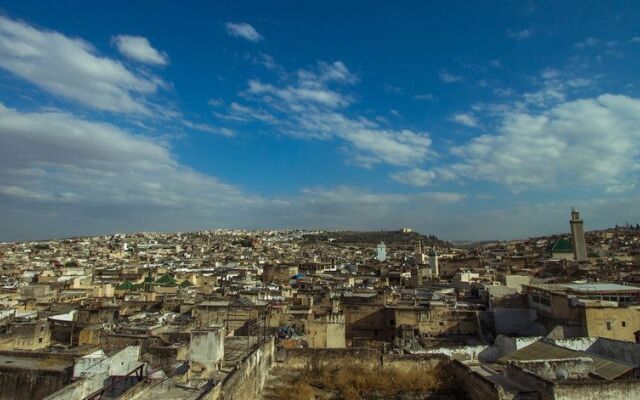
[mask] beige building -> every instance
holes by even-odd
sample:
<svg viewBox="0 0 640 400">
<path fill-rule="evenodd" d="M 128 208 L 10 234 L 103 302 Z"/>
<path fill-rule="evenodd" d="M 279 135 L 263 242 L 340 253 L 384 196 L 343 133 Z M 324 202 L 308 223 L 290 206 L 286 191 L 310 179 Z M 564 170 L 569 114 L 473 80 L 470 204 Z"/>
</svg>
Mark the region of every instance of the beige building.
<svg viewBox="0 0 640 400">
<path fill-rule="evenodd" d="M 607 283 L 592 283 L 588 284 L 541 284 L 524 286 L 528 294 L 530 308 L 534 309 L 537 314 L 537 321 L 544 326 L 545 332 L 550 333 L 555 337 L 597 336 L 628 341 L 636 341 L 637 334 L 640 330 L 640 288 L 636 287 Z"/>
</svg>

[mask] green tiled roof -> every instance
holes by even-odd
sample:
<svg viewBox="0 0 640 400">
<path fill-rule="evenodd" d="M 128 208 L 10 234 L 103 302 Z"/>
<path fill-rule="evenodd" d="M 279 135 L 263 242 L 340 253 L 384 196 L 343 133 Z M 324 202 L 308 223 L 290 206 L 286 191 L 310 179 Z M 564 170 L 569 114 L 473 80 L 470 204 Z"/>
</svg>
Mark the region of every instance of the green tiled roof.
<svg viewBox="0 0 640 400">
<path fill-rule="evenodd" d="M 116 290 L 130 290 L 134 288 L 134 284 L 131 282 L 127 280 L 126 280 L 116 287 Z"/>
<path fill-rule="evenodd" d="M 156 284 L 164 286 L 175 286 L 177 285 L 177 281 L 171 276 L 167 274 L 163 275 L 163 276 L 156 280 Z"/>
<path fill-rule="evenodd" d="M 569 241 L 565 239 L 558 239 L 555 243 L 552 248 L 552 252 L 555 253 L 573 253 L 573 247 L 570 241 Z"/>
<path fill-rule="evenodd" d="M 183 288 L 189 287 L 194 285 L 193 284 L 193 283 L 188 280 L 184 280 L 179 286 Z"/>
</svg>

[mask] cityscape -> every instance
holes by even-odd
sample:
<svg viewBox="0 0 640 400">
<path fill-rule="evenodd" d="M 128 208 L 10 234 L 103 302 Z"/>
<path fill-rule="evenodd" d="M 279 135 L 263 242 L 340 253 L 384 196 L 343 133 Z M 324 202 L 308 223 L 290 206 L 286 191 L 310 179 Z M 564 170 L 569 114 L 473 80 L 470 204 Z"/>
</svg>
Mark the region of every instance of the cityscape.
<svg viewBox="0 0 640 400">
<path fill-rule="evenodd" d="M 0 400 L 444 400 L 640 399 L 640 90 L 637 67 L 640 63 L 640 4 L 617 2 L 490 1 L 485 4 L 405 1 L 282 2 L 0 1 Z"/>
</svg>

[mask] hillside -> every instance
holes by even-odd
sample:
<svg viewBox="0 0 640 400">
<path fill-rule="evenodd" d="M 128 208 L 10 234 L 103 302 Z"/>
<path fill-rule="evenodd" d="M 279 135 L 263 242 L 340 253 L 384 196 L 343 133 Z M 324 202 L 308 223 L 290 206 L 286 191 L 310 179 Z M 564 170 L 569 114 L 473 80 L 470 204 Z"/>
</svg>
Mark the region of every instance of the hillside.
<svg viewBox="0 0 640 400">
<path fill-rule="evenodd" d="M 417 241 L 421 240 L 425 246 L 448 247 L 448 243 L 439 239 L 433 235 L 425 235 L 415 232 L 405 233 L 398 231 L 337 231 L 333 232 L 326 232 L 319 234 L 310 234 L 302 236 L 308 242 L 329 241 L 336 244 L 349 245 L 349 244 L 368 245 L 374 246 L 380 242 L 384 242 L 388 246 L 413 246 Z"/>
</svg>

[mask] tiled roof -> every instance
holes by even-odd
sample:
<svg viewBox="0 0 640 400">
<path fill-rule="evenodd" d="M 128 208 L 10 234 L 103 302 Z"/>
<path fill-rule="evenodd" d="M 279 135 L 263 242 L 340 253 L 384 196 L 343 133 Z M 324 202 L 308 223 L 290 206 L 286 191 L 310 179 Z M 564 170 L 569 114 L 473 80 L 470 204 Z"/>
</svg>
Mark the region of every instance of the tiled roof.
<svg viewBox="0 0 640 400">
<path fill-rule="evenodd" d="M 503 362 L 512 361 L 536 361 L 566 359 L 585 358 L 591 358 L 593 361 L 593 374 L 605 379 L 610 380 L 614 379 L 633 369 L 634 366 L 613 360 L 600 357 L 587 352 L 577 351 L 566 348 L 542 341 L 538 341 L 499 359 Z"/>
<path fill-rule="evenodd" d="M 552 252 L 555 253 L 573 253 L 573 247 L 570 241 L 569 241 L 565 239 L 558 239 L 554 244 L 552 248 Z"/>
</svg>

